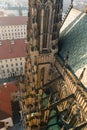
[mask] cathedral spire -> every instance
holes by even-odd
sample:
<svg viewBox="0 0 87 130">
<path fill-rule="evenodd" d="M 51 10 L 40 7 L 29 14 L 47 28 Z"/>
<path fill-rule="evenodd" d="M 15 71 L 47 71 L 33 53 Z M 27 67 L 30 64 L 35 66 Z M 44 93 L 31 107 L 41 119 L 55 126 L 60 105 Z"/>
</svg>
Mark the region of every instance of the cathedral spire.
<svg viewBox="0 0 87 130">
<path fill-rule="evenodd" d="M 49 81 L 53 80 L 57 77 L 56 73 L 56 69 L 54 66 L 54 71 L 52 72 L 50 72 L 51 69 L 55 59 L 54 60 L 54 55 L 58 50 L 58 45 L 59 35 L 60 25 L 62 14 L 61 10 L 62 8 L 61 2 L 60 1 L 58 5 L 56 2 L 58 1 L 56 0 L 54 4 L 51 0 L 29 0 L 29 4 L 27 28 L 27 38 L 28 40 L 26 48 L 26 59 L 25 68 L 26 82 L 24 86 L 22 84 L 22 82 L 20 82 L 21 88 L 20 90 L 22 94 L 22 110 L 24 118 L 25 126 L 25 130 L 30 130 L 35 124 L 37 128 L 36 129 L 40 130 L 41 125 L 44 123 L 44 115 L 41 111 L 42 107 L 44 107 L 42 100 L 43 94 L 44 94 L 43 89 L 42 89 L 45 84 L 49 83 Z M 26 91 L 23 94 L 22 92 L 22 88 L 24 87 Z M 47 112 L 48 111 L 44 112 L 47 113 Z M 46 121 L 48 119 L 47 117 Z M 52 7 L 54 6 L 55 8 Z"/>
</svg>

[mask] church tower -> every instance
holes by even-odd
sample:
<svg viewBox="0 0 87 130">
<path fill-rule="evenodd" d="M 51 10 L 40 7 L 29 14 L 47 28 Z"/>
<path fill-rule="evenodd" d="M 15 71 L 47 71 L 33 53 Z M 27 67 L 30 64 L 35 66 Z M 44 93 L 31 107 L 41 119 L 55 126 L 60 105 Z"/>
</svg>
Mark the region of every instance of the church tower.
<svg viewBox="0 0 87 130">
<path fill-rule="evenodd" d="M 21 76 L 20 79 L 20 91 L 21 101 L 22 117 L 25 130 L 31 130 L 31 128 L 35 125 L 37 125 L 37 129 L 35 130 L 41 130 L 41 122 L 44 122 L 43 118 L 43 114 L 41 111 L 42 106 L 41 104 L 42 100 L 41 100 L 43 92 L 42 88 L 48 83 L 55 79 L 57 75 L 56 73 L 56 69 L 54 65 L 55 58 L 54 57 L 55 53 L 57 53 L 58 49 L 59 32 L 60 30 L 62 19 L 62 9 L 63 1 L 61 0 L 28 0 L 29 8 L 28 13 L 27 32 L 27 43 L 26 48 L 25 75 L 25 80 L 24 82 Z"/>
</svg>

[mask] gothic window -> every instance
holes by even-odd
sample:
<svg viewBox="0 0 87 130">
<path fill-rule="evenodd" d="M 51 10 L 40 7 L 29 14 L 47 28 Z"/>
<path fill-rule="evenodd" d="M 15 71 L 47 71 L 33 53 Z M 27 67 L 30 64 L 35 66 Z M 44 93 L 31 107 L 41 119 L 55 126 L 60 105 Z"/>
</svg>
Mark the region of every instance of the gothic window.
<svg viewBox="0 0 87 130">
<path fill-rule="evenodd" d="M 29 35 L 27 35 L 27 41 L 31 40 L 30 39 Z"/>
<path fill-rule="evenodd" d="M 57 27 L 55 25 L 53 28 L 53 32 L 56 32 L 57 31 Z"/>
<path fill-rule="evenodd" d="M 33 19 L 33 23 L 37 23 L 37 17 L 34 17 Z"/>
<path fill-rule="evenodd" d="M 44 66 L 41 70 L 41 80 L 44 84 L 44 74 L 45 70 Z"/>
<path fill-rule="evenodd" d="M 55 45 L 52 45 L 52 49 L 55 50 L 56 46 L 55 48 Z"/>
<path fill-rule="evenodd" d="M 48 34 L 49 22 L 50 9 L 48 8 L 46 8 L 44 12 L 44 16 L 43 21 L 44 25 L 43 23 L 43 48 L 47 48 L 47 38 Z"/>
<path fill-rule="evenodd" d="M 58 36 L 54 33 L 52 36 L 52 40 L 55 40 L 57 37 Z"/>
<path fill-rule="evenodd" d="M 40 35 L 41 25 L 41 8 L 39 7 L 36 9 L 38 10 L 37 17 L 38 28 L 39 32 L 38 32 Z"/>
<path fill-rule="evenodd" d="M 34 51 L 34 47 L 32 45 L 31 50 L 32 51 Z"/>
<path fill-rule="evenodd" d="M 37 30 L 36 28 L 34 32 L 35 38 L 37 38 L 38 34 Z"/>
</svg>

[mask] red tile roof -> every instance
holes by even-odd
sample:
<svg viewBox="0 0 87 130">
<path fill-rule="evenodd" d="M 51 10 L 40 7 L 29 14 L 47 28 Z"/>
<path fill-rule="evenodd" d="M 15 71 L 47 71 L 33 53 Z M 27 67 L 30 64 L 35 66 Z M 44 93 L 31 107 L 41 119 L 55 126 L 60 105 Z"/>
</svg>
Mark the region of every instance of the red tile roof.
<svg viewBox="0 0 87 130">
<path fill-rule="evenodd" d="M 1 85 L 0 88 L 0 110 L 4 111 L 5 112 L 10 115 L 12 115 L 12 110 L 11 105 L 10 94 L 13 92 L 18 91 L 17 86 L 16 85 L 12 83 L 8 83 L 7 85 Z"/>
<path fill-rule="evenodd" d="M 10 83 L 6 83 L 2 86 L 5 87 L 7 90 L 8 88 L 9 93 L 15 92 L 19 91 L 18 90 L 17 86 L 13 83 L 12 82 Z"/>
<path fill-rule="evenodd" d="M 8 94 L 9 92 L 6 88 L 2 87 L 0 87 L 0 110 L 1 110 L 11 115 L 12 115 L 12 112 L 10 99 L 10 95 Z"/>
<path fill-rule="evenodd" d="M 27 25 L 27 18 L 28 20 L 27 16 L 14 16 L 16 17 L 12 16 L 8 16 L 10 17 L 0 17 L 0 26 L 4 26 L 8 25 L 6 26 L 11 25 Z"/>
<path fill-rule="evenodd" d="M 24 39 L 15 39 L 14 42 L 16 44 L 11 44 L 11 41 L 13 40 L 4 40 L 0 41 L 0 43 L 3 45 L 0 45 L 0 59 L 7 59 L 21 57 L 25 57 L 25 48 L 26 44 Z"/>
</svg>

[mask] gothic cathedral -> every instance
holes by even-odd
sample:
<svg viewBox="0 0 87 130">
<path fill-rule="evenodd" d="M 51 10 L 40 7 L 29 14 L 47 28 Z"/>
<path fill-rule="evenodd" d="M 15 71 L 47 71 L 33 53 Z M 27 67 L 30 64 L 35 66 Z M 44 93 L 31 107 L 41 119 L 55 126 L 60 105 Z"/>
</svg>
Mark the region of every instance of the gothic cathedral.
<svg viewBox="0 0 87 130">
<path fill-rule="evenodd" d="M 79 122 L 83 122 L 82 123 L 86 121 L 86 119 L 83 115 L 82 111 L 77 107 L 77 101 L 80 105 L 80 103 L 79 99 L 82 93 L 82 90 L 78 87 L 77 89 L 76 81 L 70 72 L 66 69 L 66 65 L 61 61 L 60 57 L 57 57 L 57 53 L 59 49 L 58 46 L 59 37 L 59 33 L 62 23 L 62 18 L 63 0 L 28 0 L 29 7 L 28 11 L 27 32 L 27 43 L 26 50 L 25 75 L 26 75 L 24 80 L 22 76 L 21 75 L 20 80 L 20 95 L 21 99 L 20 101 L 22 113 L 22 117 L 24 128 L 24 130 L 61 130 L 59 129 L 67 130 L 73 127 L 74 128 Z M 87 109 L 86 107 L 86 110 L 84 105 L 84 110 L 86 113 Z M 52 123 L 49 122 L 53 119 Z M 76 95 L 73 94 L 76 93 Z"/>
</svg>

